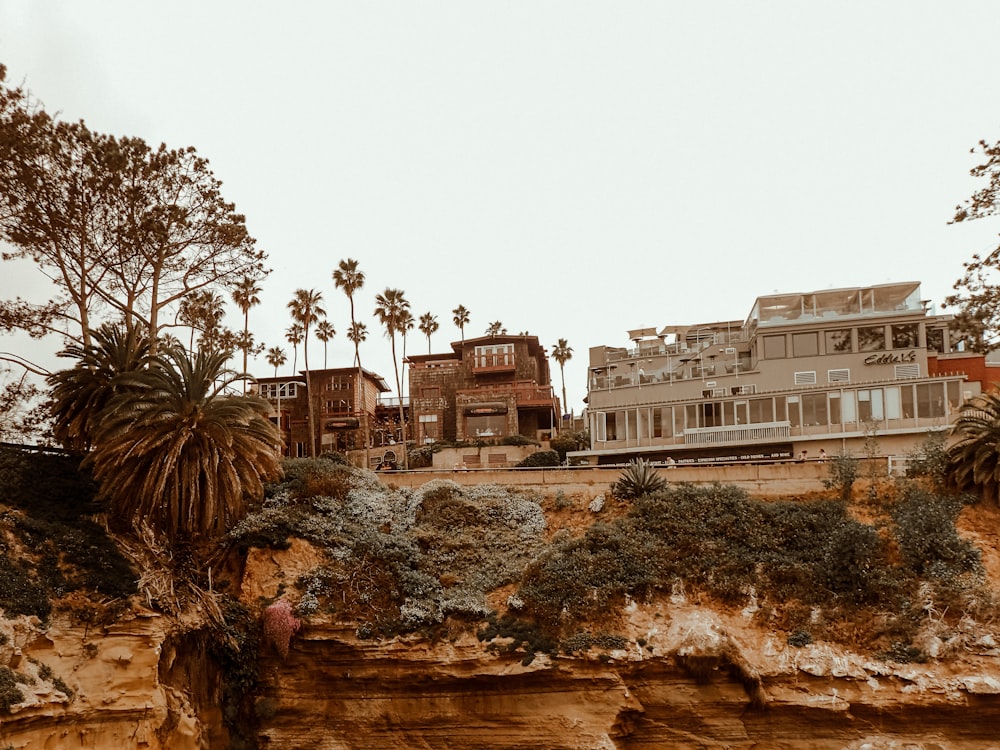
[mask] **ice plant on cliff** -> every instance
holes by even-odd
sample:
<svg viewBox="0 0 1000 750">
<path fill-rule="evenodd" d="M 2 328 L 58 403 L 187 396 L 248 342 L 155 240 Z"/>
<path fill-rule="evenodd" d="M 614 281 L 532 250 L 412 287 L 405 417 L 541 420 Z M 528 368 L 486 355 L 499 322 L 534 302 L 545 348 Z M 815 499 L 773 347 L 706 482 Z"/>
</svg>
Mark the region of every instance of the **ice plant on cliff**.
<svg viewBox="0 0 1000 750">
<path fill-rule="evenodd" d="M 283 659 L 287 658 L 291 639 L 294 634 L 298 632 L 301 626 L 301 622 L 294 614 L 291 606 L 287 600 L 279 599 L 264 609 L 263 622 L 265 642 L 271 643 Z"/>
</svg>

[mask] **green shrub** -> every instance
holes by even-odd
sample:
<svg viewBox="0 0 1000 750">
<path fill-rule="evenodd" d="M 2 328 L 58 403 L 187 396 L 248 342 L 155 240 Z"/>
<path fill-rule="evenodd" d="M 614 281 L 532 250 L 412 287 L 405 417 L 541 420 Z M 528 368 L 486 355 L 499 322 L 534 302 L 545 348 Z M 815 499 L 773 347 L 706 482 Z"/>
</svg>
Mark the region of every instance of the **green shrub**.
<svg viewBox="0 0 1000 750">
<path fill-rule="evenodd" d="M 538 441 L 519 434 L 515 434 L 502 437 L 499 442 L 500 445 L 511 446 L 522 446 L 539 445 Z"/>
<path fill-rule="evenodd" d="M 27 678 L 5 666 L 0 666 L 0 713 L 5 714 L 10 714 L 10 710 L 13 705 L 20 703 L 25 699 L 24 694 L 17 685 L 27 683 Z"/>
<path fill-rule="evenodd" d="M 858 478 L 859 466 L 858 460 L 849 454 L 843 452 L 831 458 L 829 465 L 829 477 L 823 480 L 824 488 L 836 490 L 839 498 L 844 502 L 850 502 L 854 484 Z"/>
<path fill-rule="evenodd" d="M 559 455 L 554 450 L 543 450 L 534 452 L 515 465 L 518 467 L 555 467 L 560 465 Z"/>
<path fill-rule="evenodd" d="M 946 488 L 947 474 L 949 461 L 947 450 L 947 432 L 943 430 L 933 430 L 928 432 L 925 438 L 917 448 L 907 456 L 906 477 L 925 479 L 929 484 L 932 490 L 940 492 Z"/>
<path fill-rule="evenodd" d="M 980 553 L 970 542 L 959 535 L 955 525 L 961 506 L 961 500 L 955 497 L 934 494 L 917 488 L 908 488 L 903 497 L 894 507 L 891 513 L 895 528 L 895 533 L 904 565 L 917 576 L 930 576 L 941 579 L 951 579 L 967 572 L 978 573 L 982 571 Z"/>
</svg>

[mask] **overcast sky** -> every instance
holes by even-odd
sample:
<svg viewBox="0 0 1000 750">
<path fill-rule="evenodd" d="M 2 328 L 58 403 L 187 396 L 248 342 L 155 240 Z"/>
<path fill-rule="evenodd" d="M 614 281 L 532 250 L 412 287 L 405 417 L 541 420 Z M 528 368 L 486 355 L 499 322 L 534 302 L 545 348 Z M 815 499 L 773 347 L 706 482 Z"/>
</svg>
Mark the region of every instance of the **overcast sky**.
<svg viewBox="0 0 1000 750">
<path fill-rule="evenodd" d="M 570 408 L 581 411 L 589 347 L 626 344 L 628 328 L 745 318 L 757 295 L 912 280 L 923 281 L 923 297 L 940 304 L 971 254 L 993 247 L 999 224 L 984 221 L 948 226 L 955 206 L 974 191 L 972 145 L 1000 139 L 999 2 L 694 2 L 515 2 L 343 2 L 275 3 L 0 0 L 0 56 L 12 84 L 24 84 L 52 111 L 102 132 L 196 148 L 208 161 L 274 268 L 250 320 L 259 340 L 286 348 L 287 304 L 296 288 L 319 289 L 338 335 L 329 346 L 330 367 L 351 365 L 348 300 L 330 280 L 339 259 L 355 257 L 368 278 L 357 304 L 370 331 L 362 363 L 394 382 L 388 344 L 370 313 L 378 291 L 403 288 L 416 318 L 431 311 L 441 323 L 431 348 L 444 352 L 459 336 L 450 310 L 462 303 L 472 312 L 466 336 L 481 335 L 492 321 L 536 335 L 548 349 L 565 337 L 575 352 L 565 370 Z M 16 265 L 0 273 L 0 296 L 46 295 L 30 267 Z M 59 340 L 29 350 L 51 367 Z M 2 350 L 29 351 L 18 337 L 0 338 Z M 426 339 L 414 330 L 407 351 L 426 353 Z M 311 342 L 310 366 L 322 366 L 322 345 Z M 271 375 L 263 357 L 252 370 Z M 243 324 L 234 307 L 230 325 Z"/>
</svg>

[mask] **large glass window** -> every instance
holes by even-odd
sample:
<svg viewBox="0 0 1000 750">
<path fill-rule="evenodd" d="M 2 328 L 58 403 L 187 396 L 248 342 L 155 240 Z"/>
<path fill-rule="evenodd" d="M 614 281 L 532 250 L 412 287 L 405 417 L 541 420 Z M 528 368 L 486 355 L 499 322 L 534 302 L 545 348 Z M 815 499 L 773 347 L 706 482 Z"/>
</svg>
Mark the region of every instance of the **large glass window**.
<svg viewBox="0 0 1000 750">
<path fill-rule="evenodd" d="M 478 438 L 496 437 L 505 435 L 506 423 L 506 414 L 495 414 L 493 415 L 470 415 L 466 417 L 466 432 L 467 436 Z"/>
<path fill-rule="evenodd" d="M 807 425 L 824 425 L 828 424 L 827 399 L 825 393 L 815 393 L 813 394 L 803 394 L 801 403 L 803 424 Z"/>
<path fill-rule="evenodd" d="M 917 397 L 917 404 L 918 416 L 922 418 L 945 417 L 944 398 L 944 389 L 942 383 L 929 383 L 916 385 Z"/>
<path fill-rule="evenodd" d="M 835 392 L 829 393 L 829 423 L 832 425 L 840 425 L 842 420 L 841 407 L 841 401 L 840 394 Z"/>
<path fill-rule="evenodd" d="M 707 427 L 715 427 L 722 426 L 722 404 L 717 402 L 706 402 L 702 404 L 702 426 Z"/>
<path fill-rule="evenodd" d="M 900 386 L 900 405 L 902 417 L 908 419 L 916 416 L 914 393 L 913 385 Z"/>
<path fill-rule="evenodd" d="M 880 351 L 886 349 L 885 334 L 885 330 L 884 326 L 869 326 L 858 328 L 858 345 L 859 351 Z"/>
<path fill-rule="evenodd" d="M 827 354 L 846 353 L 851 351 L 851 329 L 838 329 L 836 330 L 829 330 L 824 332 L 825 342 L 825 350 Z"/>
<path fill-rule="evenodd" d="M 786 357 L 786 337 L 783 335 L 772 335 L 764 337 L 764 358 L 769 360 L 772 359 L 780 359 Z"/>
<path fill-rule="evenodd" d="M 871 420 L 880 421 L 884 418 L 883 394 L 882 389 L 871 389 L 857 391 L 859 421 L 863 422 Z"/>
<path fill-rule="evenodd" d="M 918 344 L 918 328 L 917 324 L 891 325 L 892 344 L 893 348 L 915 348 Z"/>
<path fill-rule="evenodd" d="M 792 335 L 793 351 L 793 356 L 798 357 L 815 356 L 819 354 L 818 343 L 818 332 L 804 332 L 802 333 L 795 333 Z"/>
<path fill-rule="evenodd" d="M 749 402 L 749 421 L 752 423 L 768 423 L 774 421 L 773 408 L 773 402 L 771 398 L 763 398 L 759 399 L 751 399 Z"/>
<path fill-rule="evenodd" d="M 885 398 L 885 415 L 887 419 L 898 419 L 902 417 L 901 394 L 901 388 L 897 386 L 884 388 Z"/>
</svg>

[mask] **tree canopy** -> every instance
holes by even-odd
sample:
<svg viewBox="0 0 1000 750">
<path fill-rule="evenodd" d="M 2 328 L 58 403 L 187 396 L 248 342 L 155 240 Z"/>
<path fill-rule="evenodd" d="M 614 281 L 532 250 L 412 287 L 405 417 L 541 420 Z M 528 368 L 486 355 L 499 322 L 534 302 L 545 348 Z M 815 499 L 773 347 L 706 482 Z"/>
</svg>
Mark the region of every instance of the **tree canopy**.
<svg viewBox="0 0 1000 750">
<path fill-rule="evenodd" d="M 985 255 L 975 254 L 964 264 L 964 274 L 954 285 L 955 293 L 946 298 L 945 304 L 957 308 L 952 329 L 973 351 L 988 352 L 1000 346 L 1000 256 L 1000 245 Z M 976 179 L 986 178 L 987 183 L 962 204 L 956 207 L 952 223 L 994 216 L 1000 213 L 1000 141 L 991 145 L 982 139 L 971 152 L 982 156 L 982 162 L 969 172 Z"/>
<path fill-rule="evenodd" d="M 0 65 L 0 238 L 13 247 L 2 259 L 30 259 L 55 286 L 55 298 L 38 304 L 18 299 L 0 301 L 0 320 L 5 328 L 26 330 L 30 333 L 59 332 L 83 346 L 90 346 L 93 331 L 105 320 L 119 321 L 148 335 L 154 353 L 161 330 L 170 325 L 164 313 L 195 292 L 235 288 L 246 279 L 258 280 L 266 276 L 265 258 L 246 229 L 245 220 L 221 194 L 221 183 L 194 148 L 151 147 L 140 138 L 107 135 L 92 131 L 83 121 L 67 123 L 50 116 L 26 90 L 5 84 L 6 71 Z"/>
</svg>

